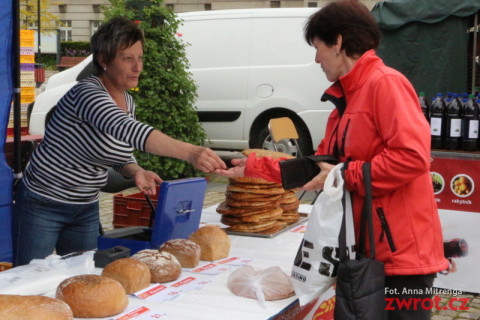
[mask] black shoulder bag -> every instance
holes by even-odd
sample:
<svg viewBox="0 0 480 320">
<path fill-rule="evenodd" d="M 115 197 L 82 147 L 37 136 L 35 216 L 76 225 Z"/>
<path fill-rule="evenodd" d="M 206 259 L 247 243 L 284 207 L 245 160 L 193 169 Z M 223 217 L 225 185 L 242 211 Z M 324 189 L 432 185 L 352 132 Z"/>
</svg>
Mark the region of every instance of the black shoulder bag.
<svg viewBox="0 0 480 320">
<path fill-rule="evenodd" d="M 356 255 L 356 259 L 350 259 L 349 254 L 349 248 L 346 248 L 345 216 L 339 236 L 339 262 L 337 274 L 336 291 L 336 302 L 334 312 L 334 320 L 380 320 L 387 319 L 388 315 L 385 309 L 385 281 L 384 266 L 382 262 L 375 260 L 375 248 L 372 215 L 372 197 L 371 186 L 370 163 L 366 162 L 362 167 L 366 196 L 361 218 L 360 241 Z M 370 256 L 366 257 L 366 229 L 367 224 L 370 247 Z"/>
</svg>

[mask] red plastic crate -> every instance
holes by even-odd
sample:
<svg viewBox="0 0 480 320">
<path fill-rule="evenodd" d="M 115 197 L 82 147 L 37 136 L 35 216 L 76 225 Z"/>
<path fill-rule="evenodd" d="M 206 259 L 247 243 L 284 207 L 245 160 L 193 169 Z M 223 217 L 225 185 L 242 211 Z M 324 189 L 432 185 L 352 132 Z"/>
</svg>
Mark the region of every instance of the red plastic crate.
<svg viewBox="0 0 480 320">
<path fill-rule="evenodd" d="M 12 263 L 6 262 L 0 262 L 0 272 L 3 271 L 7 270 L 12 268 Z"/>
<path fill-rule="evenodd" d="M 114 195 L 113 208 L 113 226 L 116 228 L 135 226 L 149 226 L 152 210 L 148 203 L 144 194 L 139 192 L 134 194 L 124 196 L 123 194 L 118 194 Z M 157 186 L 157 191 L 155 196 L 149 196 L 156 210 L 158 200 L 159 186 Z"/>
</svg>

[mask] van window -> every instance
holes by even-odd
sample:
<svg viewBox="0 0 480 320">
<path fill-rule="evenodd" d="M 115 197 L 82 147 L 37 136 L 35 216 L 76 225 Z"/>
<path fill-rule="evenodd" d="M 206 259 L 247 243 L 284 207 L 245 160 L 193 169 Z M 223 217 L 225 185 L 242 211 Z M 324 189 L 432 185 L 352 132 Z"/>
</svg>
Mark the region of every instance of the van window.
<svg viewBox="0 0 480 320">
<path fill-rule="evenodd" d="M 185 42 L 189 44 L 186 49 L 188 52 L 189 61 L 191 65 L 190 69 L 207 68 L 227 68 L 247 66 L 249 61 L 248 43 L 250 34 L 250 28 L 251 22 L 247 19 L 217 19 L 215 20 L 201 20 L 189 21 L 183 25 L 180 29 Z"/>
<path fill-rule="evenodd" d="M 306 17 L 291 17 L 287 19 L 284 17 L 273 18 L 268 18 L 268 23 L 265 23 L 265 19 L 253 19 L 252 32 L 252 45 L 251 66 L 295 65 L 309 64 L 314 62 L 315 50 L 305 42 L 303 34 L 303 28 L 306 21 Z"/>
</svg>

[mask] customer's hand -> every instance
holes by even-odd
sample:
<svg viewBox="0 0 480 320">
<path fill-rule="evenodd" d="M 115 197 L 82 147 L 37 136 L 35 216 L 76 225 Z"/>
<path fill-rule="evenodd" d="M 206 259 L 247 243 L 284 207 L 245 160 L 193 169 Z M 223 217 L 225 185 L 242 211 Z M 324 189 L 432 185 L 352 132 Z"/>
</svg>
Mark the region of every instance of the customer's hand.
<svg viewBox="0 0 480 320">
<path fill-rule="evenodd" d="M 157 184 L 161 184 L 163 181 L 157 174 L 151 171 L 143 170 L 143 169 L 135 172 L 134 176 L 134 180 L 136 185 L 141 192 L 147 195 L 152 196 L 156 194 L 156 188 Z"/>
<path fill-rule="evenodd" d="M 239 158 L 237 159 L 233 159 L 232 158 L 231 163 L 233 167 L 227 170 L 218 169 L 214 171 L 216 174 L 228 177 L 242 177 L 244 176 L 245 168 L 247 162 L 247 158 Z"/>
<path fill-rule="evenodd" d="M 213 172 L 217 169 L 226 169 L 227 167 L 223 160 L 214 152 L 210 149 L 205 147 L 197 146 L 193 146 L 192 152 L 189 157 L 189 162 L 197 169 L 208 173 Z"/>
<path fill-rule="evenodd" d="M 317 166 L 319 166 L 321 170 L 319 174 L 313 178 L 310 182 L 306 183 L 301 189 L 309 191 L 316 190 L 322 190 L 324 186 L 324 184 L 328 174 L 335 165 L 330 164 L 326 162 L 316 162 Z"/>
</svg>

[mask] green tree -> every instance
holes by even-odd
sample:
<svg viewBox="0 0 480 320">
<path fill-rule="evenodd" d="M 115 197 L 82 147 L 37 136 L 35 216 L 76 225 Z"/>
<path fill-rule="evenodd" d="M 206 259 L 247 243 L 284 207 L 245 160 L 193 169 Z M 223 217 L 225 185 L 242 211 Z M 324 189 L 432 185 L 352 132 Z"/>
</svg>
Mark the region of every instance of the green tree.
<svg viewBox="0 0 480 320">
<path fill-rule="evenodd" d="M 137 118 L 141 121 L 149 124 L 176 139 L 198 145 L 203 145 L 206 138 L 206 134 L 198 120 L 194 104 L 196 96 L 196 86 L 188 71 L 189 63 L 186 57 L 185 47 L 176 37 L 176 32 L 181 21 L 175 13 L 163 5 L 163 0 L 135 1 L 111 0 L 111 7 L 103 7 L 106 20 L 116 16 L 124 16 L 139 23 L 145 34 L 144 67 L 138 87 L 131 91 L 137 105 Z M 175 159 L 155 156 L 137 151 L 135 156 L 140 165 L 147 169 L 157 172 L 163 179 L 174 179 L 200 175 L 189 163 Z"/>
<path fill-rule="evenodd" d="M 41 26 L 40 24 L 41 32 L 45 34 L 56 30 L 58 25 L 59 25 L 60 21 L 58 16 L 48 11 L 49 7 L 52 5 L 57 5 L 61 3 L 57 2 L 53 2 L 49 0 L 20 0 L 20 25 L 21 29 L 27 29 L 32 26 L 38 26 L 38 5 L 40 5 L 40 18 Z"/>
</svg>

